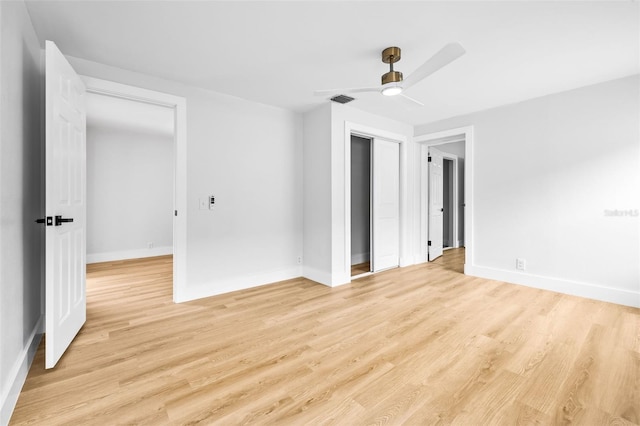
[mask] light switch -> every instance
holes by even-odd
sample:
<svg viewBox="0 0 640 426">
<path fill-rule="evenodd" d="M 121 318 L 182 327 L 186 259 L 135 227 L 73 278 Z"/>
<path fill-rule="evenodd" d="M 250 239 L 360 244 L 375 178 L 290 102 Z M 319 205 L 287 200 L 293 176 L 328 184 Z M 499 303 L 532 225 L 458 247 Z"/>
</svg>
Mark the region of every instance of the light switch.
<svg viewBox="0 0 640 426">
<path fill-rule="evenodd" d="M 211 211 L 214 207 L 215 203 L 215 198 L 212 194 L 210 197 L 209 195 L 209 208 Z"/>
</svg>

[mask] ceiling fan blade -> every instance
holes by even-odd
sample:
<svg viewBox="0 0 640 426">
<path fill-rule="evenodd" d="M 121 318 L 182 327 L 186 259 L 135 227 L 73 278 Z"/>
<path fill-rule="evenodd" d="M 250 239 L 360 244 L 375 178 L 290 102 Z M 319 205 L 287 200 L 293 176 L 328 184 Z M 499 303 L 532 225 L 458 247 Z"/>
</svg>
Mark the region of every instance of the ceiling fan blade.
<svg viewBox="0 0 640 426">
<path fill-rule="evenodd" d="M 397 97 L 407 105 L 411 107 L 423 107 L 424 105 L 423 103 L 403 93 L 402 93 Z"/>
<path fill-rule="evenodd" d="M 417 100 L 403 94 L 400 94 L 396 96 L 390 97 L 392 101 L 394 101 L 397 105 L 402 107 L 405 111 L 412 111 L 425 105 Z"/>
<path fill-rule="evenodd" d="M 369 92 L 378 92 L 381 90 L 379 86 L 377 87 L 367 87 L 355 88 L 333 89 L 318 90 L 314 91 L 314 96 L 323 96 L 327 95 L 356 93 Z"/>
<path fill-rule="evenodd" d="M 404 79 L 403 89 L 407 89 L 455 60 L 464 54 L 466 51 L 461 44 L 456 42 L 448 44 L 445 46 L 419 67 L 410 75 Z"/>
</svg>

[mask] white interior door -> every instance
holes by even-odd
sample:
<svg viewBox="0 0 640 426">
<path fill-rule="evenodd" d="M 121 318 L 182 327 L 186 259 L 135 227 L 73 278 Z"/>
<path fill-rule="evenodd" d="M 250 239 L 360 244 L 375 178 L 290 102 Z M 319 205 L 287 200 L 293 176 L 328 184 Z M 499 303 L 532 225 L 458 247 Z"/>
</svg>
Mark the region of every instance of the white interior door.
<svg viewBox="0 0 640 426">
<path fill-rule="evenodd" d="M 442 152 L 435 148 L 429 147 L 428 168 L 429 172 L 428 177 L 429 186 L 428 197 L 428 214 L 429 218 L 428 223 L 428 260 L 431 261 L 442 255 L 443 251 L 443 156 Z"/>
<path fill-rule="evenodd" d="M 400 240 L 399 236 L 400 212 L 399 186 L 400 176 L 399 162 L 400 143 L 374 139 L 372 157 L 372 230 L 371 243 L 372 261 L 371 270 L 374 272 L 399 266 L 399 252 Z"/>
<path fill-rule="evenodd" d="M 47 41 L 46 46 L 46 222 L 46 263 L 45 364 L 46 368 L 54 367 L 86 320 L 86 296 L 85 291 L 86 269 L 85 254 L 86 238 L 85 233 L 86 201 L 86 131 L 85 88 L 82 81 L 53 42 Z"/>
</svg>

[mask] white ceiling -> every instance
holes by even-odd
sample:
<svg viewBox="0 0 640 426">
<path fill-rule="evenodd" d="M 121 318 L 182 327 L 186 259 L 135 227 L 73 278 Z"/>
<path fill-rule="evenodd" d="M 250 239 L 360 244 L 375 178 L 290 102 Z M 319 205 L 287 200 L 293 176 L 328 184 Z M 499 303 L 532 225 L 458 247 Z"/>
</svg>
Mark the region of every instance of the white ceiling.
<svg viewBox="0 0 640 426">
<path fill-rule="evenodd" d="M 495 2 L 355 1 L 237 1 L 231 2 L 209 1 L 26 1 L 39 40 L 52 39 L 65 54 L 117 67 L 174 80 L 255 101 L 303 112 L 328 100 L 313 96 L 313 90 L 320 89 L 377 85 L 388 66 L 380 61 L 381 49 L 394 45 L 402 48 L 402 58 L 395 67 L 406 76 L 448 42 L 458 41 L 466 48 L 467 54 L 410 89 L 407 94 L 425 103 L 425 107 L 410 110 L 396 100 L 375 93 L 358 95 L 352 106 L 414 124 L 419 124 L 634 74 L 640 73 L 640 4 L 635 1 L 566 1 L 544 2 L 506 1 Z"/>
</svg>

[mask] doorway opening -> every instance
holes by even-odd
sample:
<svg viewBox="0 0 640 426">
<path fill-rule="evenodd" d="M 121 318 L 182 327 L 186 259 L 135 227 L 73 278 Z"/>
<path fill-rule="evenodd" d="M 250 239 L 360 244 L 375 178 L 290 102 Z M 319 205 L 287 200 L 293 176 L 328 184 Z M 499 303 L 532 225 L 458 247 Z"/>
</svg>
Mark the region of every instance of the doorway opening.
<svg viewBox="0 0 640 426">
<path fill-rule="evenodd" d="M 453 199 L 455 188 L 453 182 L 453 160 L 445 158 L 443 158 L 443 249 L 446 250 L 454 247 L 454 242 L 453 233 L 454 227 L 453 214 L 454 204 Z"/>
<path fill-rule="evenodd" d="M 465 141 L 451 142 L 428 147 L 427 169 L 428 197 L 428 242 L 427 246 L 428 260 L 432 261 L 441 256 L 444 250 L 460 247 L 459 229 L 464 227 L 464 203 L 458 202 L 464 198 L 459 195 L 463 190 L 463 176 L 458 175 L 463 172 Z"/>
<path fill-rule="evenodd" d="M 372 139 L 351 134 L 351 277 L 371 273 L 371 268 L 371 153 Z"/>
<path fill-rule="evenodd" d="M 447 151 L 464 152 L 464 143 L 456 144 L 445 144 L 438 147 L 442 153 L 443 159 L 443 250 L 464 247 L 463 237 L 464 233 L 464 158 Z"/>
<path fill-rule="evenodd" d="M 350 153 L 349 157 L 350 175 L 350 238 L 349 242 L 350 252 L 351 278 L 358 277 L 400 266 L 400 142 L 364 135 L 350 134 Z"/>
<path fill-rule="evenodd" d="M 422 261 L 427 262 L 433 260 L 442 254 L 442 250 L 464 247 L 465 271 L 473 265 L 472 235 L 473 215 L 473 160 L 473 125 L 416 137 L 415 141 L 421 145 L 421 159 L 420 163 L 421 173 L 421 217 L 420 254 Z M 434 156 L 439 162 L 442 173 L 434 179 L 434 169 L 430 152 L 435 152 Z M 437 207 L 430 199 L 430 193 L 440 190 L 441 202 Z M 433 220 L 438 212 L 442 212 L 438 221 Z M 435 182 L 440 178 L 440 183 Z"/>
<path fill-rule="evenodd" d="M 88 92 L 86 96 L 87 116 L 87 170 L 86 174 L 87 186 L 87 253 L 86 258 L 88 264 L 173 255 L 173 227 L 174 149 L 174 108 L 104 94 Z"/>
<path fill-rule="evenodd" d="M 130 105 L 145 105 L 158 111 L 163 109 L 169 115 L 164 115 L 164 127 L 157 124 L 147 126 L 155 129 L 156 133 L 163 134 L 171 139 L 170 153 L 166 153 L 168 145 L 161 156 L 169 160 L 172 166 L 163 169 L 165 183 L 162 187 L 165 192 L 155 198 L 159 200 L 164 199 L 166 206 L 171 206 L 167 212 L 171 224 L 170 237 L 166 237 L 166 224 L 164 237 L 167 242 L 156 245 L 156 241 L 141 240 L 145 243 L 142 248 L 131 251 L 125 250 L 121 253 L 128 254 L 130 258 L 141 258 L 139 249 L 151 255 L 162 255 L 168 252 L 172 253 L 172 297 L 174 304 L 186 300 L 186 197 L 186 98 L 91 77 L 83 76 L 88 95 L 99 95 L 113 101 L 126 102 Z M 146 113 L 132 114 L 138 125 L 145 121 L 151 121 Z M 147 226 L 153 221 L 147 220 L 141 226 Z M 146 200 L 149 195 L 145 192 L 143 196 Z M 149 214 L 162 215 L 158 211 Z M 165 224 L 168 217 L 164 217 Z"/>
</svg>

